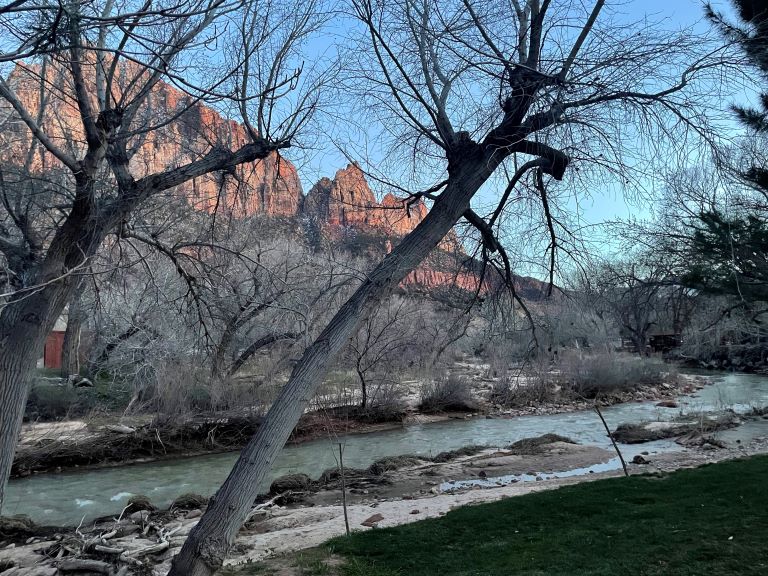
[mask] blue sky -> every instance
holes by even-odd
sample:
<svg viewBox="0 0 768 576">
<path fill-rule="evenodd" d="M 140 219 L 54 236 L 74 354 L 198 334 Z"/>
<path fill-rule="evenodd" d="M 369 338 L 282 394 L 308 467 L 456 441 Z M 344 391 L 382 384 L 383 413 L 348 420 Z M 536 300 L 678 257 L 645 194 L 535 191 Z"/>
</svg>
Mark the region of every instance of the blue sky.
<svg viewBox="0 0 768 576">
<path fill-rule="evenodd" d="M 618 10 L 626 13 L 628 21 L 633 21 L 647 16 L 654 20 L 665 19 L 669 24 L 681 27 L 694 26 L 698 29 L 709 27 L 710 23 L 704 19 L 705 3 L 701 0 L 627 0 L 624 6 Z M 607 190 L 581 202 L 581 206 L 585 220 L 595 224 L 609 220 L 650 217 L 650 211 L 647 202 L 643 199 L 626 199 L 620 190 Z M 711 4 L 716 10 L 731 14 L 730 3 L 724 0 L 712 0 Z M 649 183 L 648 188 L 658 187 L 660 183 Z"/>
<path fill-rule="evenodd" d="M 635 22 L 646 17 L 653 22 L 662 21 L 667 28 L 686 28 L 692 26 L 707 28 L 711 25 L 704 19 L 704 2 L 700 0 L 607 0 L 613 10 L 625 16 L 627 22 Z M 649 216 L 647 205 L 642 199 L 625 199 L 623 190 L 617 189 L 595 190 L 590 198 L 582 199 L 580 205 L 583 222 L 589 224 L 620 218 Z M 346 165 L 347 161 L 343 154 L 335 150 L 331 142 L 321 142 L 318 150 L 307 160 L 298 166 L 305 192 L 322 176 L 332 177 L 335 172 Z M 327 36 L 318 38 L 312 43 L 311 50 L 324 51 L 331 41 Z M 715 8 L 728 12 L 729 4 L 728 0 L 712 0 Z M 345 25 L 330 25 L 329 35 L 343 34 L 343 30 L 334 29 Z M 643 185 L 650 190 L 657 187 L 657 183 L 649 182 Z M 375 153 L 366 160 L 375 162 Z M 372 188 L 378 192 L 376 183 L 372 182 Z"/>
</svg>

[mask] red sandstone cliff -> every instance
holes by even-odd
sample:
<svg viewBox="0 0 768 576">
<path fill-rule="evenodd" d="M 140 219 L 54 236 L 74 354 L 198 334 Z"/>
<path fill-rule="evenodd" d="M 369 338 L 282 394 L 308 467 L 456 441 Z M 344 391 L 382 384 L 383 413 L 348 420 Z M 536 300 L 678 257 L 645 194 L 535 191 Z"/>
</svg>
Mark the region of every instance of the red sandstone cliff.
<svg viewBox="0 0 768 576">
<path fill-rule="evenodd" d="M 385 235 L 402 237 L 411 231 L 426 216 L 427 208 L 423 203 L 419 202 L 406 211 L 404 202 L 391 194 L 385 195 L 382 202 L 378 202 L 370 188 L 363 172 L 358 165 L 353 163 L 338 171 L 333 180 L 323 178 L 313 186 L 304 200 L 303 213 L 317 222 L 328 231 L 345 226 L 380 232 Z"/>
<path fill-rule="evenodd" d="M 183 164 L 199 158 L 217 144 L 235 148 L 247 142 L 247 134 L 243 126 L 202 104 L 190 104 L 189 97 L 169 84 L 161 82 L 155 86 L 132 127 L 136 133 L 130 144 L 137 149 L 130 162 L 131 173 L 137 178 Z M 288 161 L 274 154 L 265 160 L 240 166 L 229 175 L 211 174 L 197 179 L 179 188 L 178 192 L 186 196 L 192 204 L 203 210 L 226 210 L 237 216 L 260 214 L 278 216 L 296 216 L 302 199 L 301 185 L 295 167 Z M 79 112 L 69 84 L 69 75 L 59 66 L 50 65 L 43 72 L 39 66 L 18 65 L 9 76 L 8 82 L 33 118 L 37 118 L 40 111 L 40 81 L 44 81 L 49 88 L 45 94 L 46 105 L 40 122 L 51 139 L 64 150 L 84 150 L 84 134 Z M 0 119 L 7 119 L 0 137 L 0 159 L 22 164 L 31 140 L 29 131 L 7 104 L 0 104 Z M 54 167 L 59 163 L 39 146 L 31 164 L 32 171 L 42 171 Z M 137 74 L 139 70 L 136 65 L 121 68 L 114 90 L 119 98 L 124 80 Z M 93 66 L 86 66 L 86 73 L 95 74 Z"/>
<path fill-rule="evenodd" d="M 334 179 L 323 178 L 314 185 L 305 198 L 302 213 L 316 223 L 328 235 L 338 235 L 346 228 L 352 228 L 370 233 L 383 235 L 395 242 L 410 232 L 424 219 L 428 212 L 426 205 L 420 201 L 407 206 L 404 200 L 388 192 L 379 203 L 370 188 L 363 172 L 357 164 L 353 163 L 336 172 Z M 461 244 L 452 232 L 440 244 L 441 249 L 447 251 L 461 251 Z"/>
<path fill-rule="evenodd" d="M 337 172 L 334 179 L 321 178 L 304 198 L 296 168 L 288 161 L 274 154 L 266 160 L 240 166 L 229 174 L 212 174 L 196 179 L 176 190 L 194 206 L 204 211 L 224 210 L 237 217 L 259 215 L 283 217 L 303 216 L 312 220 L 324 235 L 341 237 L 340 231 L 352 229 L 387 238 L 386 250 L 415 228 L 426 216 L 428 209 L 422 202 L 413 203 L 407 210 L 403 199 L 387 194 L 378 202 L 359 166 L 351 164 Z M 247 141 L 247 133 L 242 125 L 201 104 L 190 105 L 187 94 L 161 81 L 153 90 L 138 118 L 133 145 L 137 148 L 130 165 L 135 178 L 196 160 L 218 144 L 235 149 Z M 46 106 L 40 123 L 51 139 L 65 150 L 84 149 L 84 135 L 79 113 L 66 74 L 60 67 L 48 66 L 42 79 L 49 88 L 45 94 Z M 428 288 L 455 286 L 474 292 L 478 289 L 479 278 L 473 271 L 463 269 L 455 258 L 433 258 L 408 276 L 403 284 Z M 0 103 L 0 160 L 17 164 L 24 162 L 31 140 L 29 131 L 7 104 Z M 41 67 L 18 65 L 7 79 L 30 115 L 37 118 L 40 111 Z M 59 162 L 39 146 L 33 154 L 31 170 L 42 172 L 56 167 Z M 461 244 L 454 234 L 450 234 L 438 247 L 446 253 L 463 254 Z M 129 65 L 121 73 L 121 79 L 135 75 L 139 70 Z M 119 95 L 121 81 L 114 87 Z M 539 287 L 531 287 L 531 294 Z M 145 126 L 156 126 L 148 131 Z"/>
</svg>

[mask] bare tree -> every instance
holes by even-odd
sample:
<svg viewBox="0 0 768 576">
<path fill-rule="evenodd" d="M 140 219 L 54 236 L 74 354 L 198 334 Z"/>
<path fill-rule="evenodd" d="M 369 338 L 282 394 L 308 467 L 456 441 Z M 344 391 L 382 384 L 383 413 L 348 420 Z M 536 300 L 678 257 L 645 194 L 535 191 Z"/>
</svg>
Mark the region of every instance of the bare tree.
<svg viewBox="0 0 768 576">
<path fill-rule="evenodd" d="M 367 314 L 355 336 L 350 341 L 349 354 L 360 383 L 361 395 L 360 407 L 364 410 L 369 406 L 369 400 L 374 400 L 379 389 L 387 378 L 385 374 L 398 364 L 397 357 L 416 344 L 416 332 L 421 324 L 418 320 L 419 308 L 413 306 L 404 298 L 393 297 L 379 304 Z"/>
<path fill-rule="evenodd" d="M 582 286 L 585 292 L 589 293 L 595 308 L 602 315 L 610 315 L 621 329 L 631 340 L 638 353 L 642 356 L 648 353 L 648 337 L 650 329 L 659 323 L 663 301 L 661 295 L 662 287 L 667 283 L 665 267 L 656 265 L 640 258 L 632 259 L 631 257 L 620 260 L 605 262 L 587 271 L 589 277 L 585 278 Z"/>
<path fill-rule="evenodd" d="M 625 127 L 634 127 L 636 137 L 648 141 L 675 136 L 679 145 L 693 146 L 700 136 L 708 135 L 703 119 L 722 68 L 724 53 L 690 32 L 658 34 L 641 24 L 622 27 L 601 15 L 605 1 L 598 0 L 584 13 L 582 3 L 530 0 L 502 6 L 491 2 L 435 2 L 428 0 L 377 3 L 361 0 L 352 3 L 363 32 L 354 55 L 359 56 L 355 79 L 367 97 L 368 113 L 378 114 L 402 151 L 406 147 L 419 169 L 440 181 L 422 190 L 413 190 L 411 199 L 427 198 L 434 202 L 426 218 L 390 252 L 343 305 L 297 363 L 261 427 L 245 449 L 172 564 L 171 575 L 210 576 L 220 567 L 268 472 L 331 363 L 356 332 L 367 310 L 388 295 L 430 252 L 462 217 L 481 232 L 486 257 L 511 284 L 511 264 L 496 232 L 503 213 L 511 207 L 519 184 L 535 176 L 534 188 L 540 196 L 565 177 L 571 165 L 580 164 L 588 172 L 604 167 L 621 169 Z M 494 211 L 485 218 L 470 207 L 470 201 L 483 186 L 496 184 L 505 180 Z"/>
<path fill-rule="evenodd" d="M 246 162 L 279 162 L 277 152 L 290 146 L 314 111 L 318 97 L 316 79 L 309 80 L 296 53 L 302 42 L 322 21 L 318 2 L 284 3 L 241 0 L 173 0 L 157 4 L 100 2 L 55 4 L 26 0 L 0 7 L 0 60 L 15 65 L 7 76 L 0 78 L 0 121 L 3 125 L 0 234 L 5 290 L 0 307 L 0 507 L 2 502 L 27 395 L 29 377 L 48 332 L 69 301 L 99 248 L 113 235 L 120 236 L 131 228 L 131 218 L 141 206 L 166 191 L 187 186 L 212 173 L 234 172 Z M 244 129 L 207 135 L 201 124 L 181 135 L 182 126 L 194 126 L 202 101 L 240 114 Z M 184 139 L 184 157 L 164 159 L 155 155 L 164 130 Z M 170 103 L 172 85 L 184 94 Z"/>
</svg>

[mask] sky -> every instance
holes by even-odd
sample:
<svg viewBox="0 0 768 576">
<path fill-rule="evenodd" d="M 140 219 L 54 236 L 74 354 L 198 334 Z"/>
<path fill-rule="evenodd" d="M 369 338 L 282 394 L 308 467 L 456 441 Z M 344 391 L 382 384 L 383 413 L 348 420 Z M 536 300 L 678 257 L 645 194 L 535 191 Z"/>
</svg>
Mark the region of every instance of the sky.
<svg viewBox="0 0 768 576">
<path fill-rule="evenodd" d="M 628 0 L 621 11 L 626 12 L 628 21 L 633 21 L 647 16 L 655 20 L 662 19 L 666 20 L 670 23 L 684 27 L 695 25 L 698 30 L 710 26 L 709 22 L 704 20 L 705 2 L 698 0 Z M 625 220 L 631 218 L 647 218 L 652 216 L 647 203 L 642 199 L 626 199 L 621 191 L 613 189 L 604 191 L 583 202 L 581 207 L 584 212 L 584 218 L 592 224 L 620 219 Z M 711 3 L 715 10 L 730 14 L 730 6 L 728 2 L 723 0 L 713 0 Z M 655 183 L 648 183 L 650 188 Z"/>
<path fill-rule="evenodd" d="M 700 29 L 709 28 L 710 24 L 704 20 L 704 3 L 700 0 L 607 0 L 628 22 L 634 22 L 646 17 L 652 21 L 663 21 L 667 27 L 685 27 L 694 26 Z M 590 197 L 580 201 L 579 207 L 585 224 L 596 224 L 607 220 L 624 219 L 629 217 L 644 218 L 651 216 L 647 203 L 642 200 L 625 198 L 623 191 L 617 188 L 594 190 Z M 347 165 L 347 159 L 330 146 L 320 151 L 299 167 L 302 183 L 306 193 L 321 176 L 332 177 L 335 171 Z M 725 0 L 713 0 L 714 8 L 729 13 L 729 2 Z M 658 186 L 658 182 L 646 182 L 643 186 L 650 191 Z M 322 38 L 316 41 L 319 51 L 324 43 Z M 376 192 L 377 184 L 372 182 L 372 187 Z"/>
</svg>

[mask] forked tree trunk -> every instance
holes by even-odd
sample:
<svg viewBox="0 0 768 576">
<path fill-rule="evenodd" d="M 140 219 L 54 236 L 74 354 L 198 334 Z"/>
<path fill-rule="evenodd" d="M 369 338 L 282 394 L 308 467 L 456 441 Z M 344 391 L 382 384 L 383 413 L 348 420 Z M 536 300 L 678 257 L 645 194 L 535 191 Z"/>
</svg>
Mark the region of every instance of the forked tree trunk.
<svg viewBox="0 0 768 576">
<path fill-rule="evenodd" d="M 486 159 L 476 147 L 467 149 L 460 169 L 452 170 L 450 182 L 425 218 L 375 269 L 340 309 L 313 344 L 307 349 L 293 371 L 289 380 L 270 409 L 262 425 L 243 451 L 230 474 L 209 504 L 207 511 L 192 531 L 173 563 L 169 576 L 211 576 L 221 565 L 273 464 L 328 369 L 329 365 L 357 330 L 367 307 L 384 297 L 433 250 L 469 207 L 471 198 L 496 167 L 500 159 Z"/>
<path fill-rule="evenodd" d="M 14 457 L 28 394 L 30 379 L 36 366 L 37 359 L 41 356 L 46 338 L 64 307 L 70 289 L 66 282 L 51 285 L 28 298 L 7 305 L 0 314 L 0 513 L 2 513 L 7 483 Z"/>
</svg>

